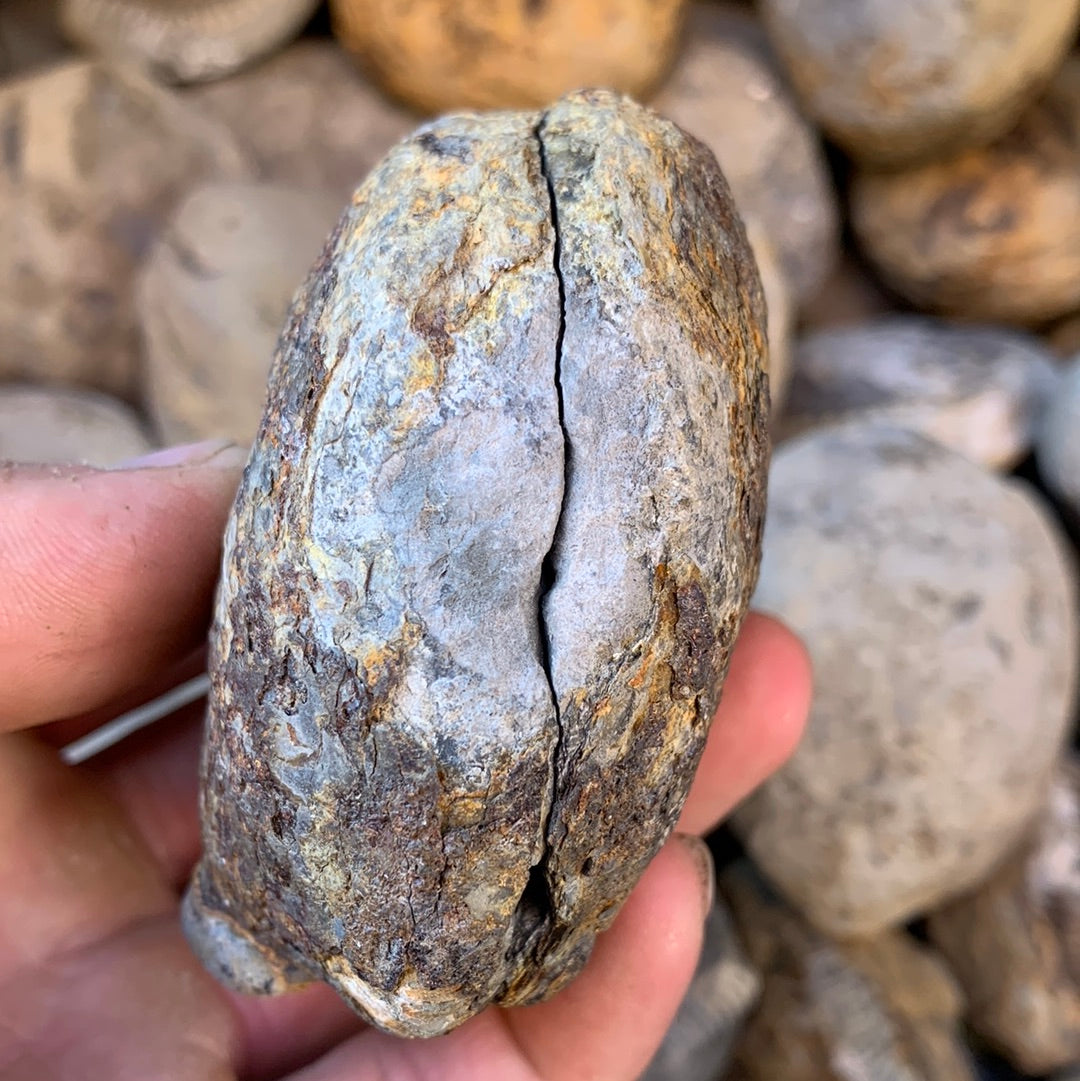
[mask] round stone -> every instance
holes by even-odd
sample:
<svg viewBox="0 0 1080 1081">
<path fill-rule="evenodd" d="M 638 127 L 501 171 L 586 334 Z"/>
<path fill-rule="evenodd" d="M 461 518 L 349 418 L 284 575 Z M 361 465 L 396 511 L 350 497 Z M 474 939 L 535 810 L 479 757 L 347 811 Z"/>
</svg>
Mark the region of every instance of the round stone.
<svg viewBox="0 0 1080 1081">
<path fill-rule="evenodd" d="M 1080 2 L 1071 0 L 925 0 L 916 4 L 879 0 L 861 0 L 840 4 L 832 0 L 762 0 L 762 11 L 772 39 L 810 114 L 851 154 L 868 162 L 895 165 L 916 160 L 930 160 L 963 147 L 988 142 L 1008 129 L 1057 68 L 1075 38 Z"/>
<path fill-rule="evenodd" d="M 813 432 L 778 448 L 772 466 L 763 565 L 754 604 L 783 618 L 806 642 L 814 665 L 816 692 L 806 735 L 793 758 L 739 809 L 733 823 L 760 866 L 820 929 L 842 936 L 865 936 L 903 921 L 972 886 L 1012 847 L 1040 810 L 1073 714 L 1077 661 L 1076 577 L 1055 522 L 1025 485 L 1005 479 L 914 433 L 861 422 Z"/>
</svg>

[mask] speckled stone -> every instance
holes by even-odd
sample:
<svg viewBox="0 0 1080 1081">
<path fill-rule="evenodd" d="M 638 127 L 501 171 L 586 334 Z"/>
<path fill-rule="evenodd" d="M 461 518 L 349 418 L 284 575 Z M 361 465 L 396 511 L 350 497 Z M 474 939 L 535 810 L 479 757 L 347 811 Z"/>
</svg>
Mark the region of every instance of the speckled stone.
<svg viewBox="0 0 1080 1081">
<path fill-rule="evenodd" d="M 377 81 L 392 94 L 426 114 L 461 108 L 539 107 L 566 92 L 582 87 L 608 87 L 640 97 L 649 93 L 663 77 L 676 52 L 686 0 L 430 0 L 331 0 L 330 7 L 337 35 L 345 47 L 357 53 Z"/>
<path fill-rule="evenodd" d="M 1043 1074 L 1080 1061 L 1080 768 L 1074 761 L 1064 764 L 1049 790 L 1047 805 L 1033 836 L 978 888 L 932 914 L 928 922 L 930 937 L 950 965 L 969 997 L 971 1025 L 988 1043 L 1028 1075 Z"/>
<path fill-rule="evenodd" d="M 341 205 L 333 195 L 262 183 L 217 183 L 197 186 L 175 211 L 139 274 L 137 302 L 146 358 L 146 393 L 151 412 L 165 440 L 175 443 L 222 437 L 246 446 L 253 441 L 262 414 L 272 355 L 292 298 L 337 220 Z"/>
<path fill-rule="evenodd" d="M 572 95 L 546 111 L 444 118 L 394 149 L 357 194 L 292 308 L 271 375 L 267 408 L 228 529 L 210 662 L 213 685 L 203 766 L 203 854 L 185 903 L 186 933 L 209 967 L 232 986 L 267 992 L 321 976 L 376 1025 L 404 1035 L 437 1035 L 492 1003 L 530 1003 L 572 979 L 679 816 L 756 574 L 764 496 L 768 409 L 762 291 L 742 225 L 712 155 L 656 116 L 605 91 Z"/>
<path fill-rule="evenodd" d="M 836 943 L 817 933 L 770 891 L 748 864 L 738 864 L 721 875 L 721 894 L 731 905 L 737 929 L 752 961 L 764 974 L 763 994 L 734 1050 L 732 1067 L 723 1075 L 724 1081 L 976 1081 L 975 1066 L 961 1036 L 962 994 L 939 958 L 901 932 L 887 932 L 861 943 Z"/>
<path fill-rule="evenodd" d="M 715 152 L 743 215 L 760 220 L 779 256 L 794 300 L 806 301 L 817 293 L 838 255 L 840 217 L 818 134 L 800 113 L 770 51 L 765 36 L 752 13 L 727 4 L 697 3 L 690 8 L 684 49 L 674 70 L 651 105 L 705 143 Z"/>
<path fill-rule="evenodd" d="M 771 473 L 767 533 L 756 606 L 783 618 L 806 642 L 813 663 L 816 691 L 806 734 L 792 759 L 737 810 L 733 825 L 763 869 L 814 924 L 838 936 L 873 935 L 972 887 L 1016 842 L 1039 812 L 1072 716 L 1076 683 L 1078 615 L 1075 571 L 1056 524 L 1026 484 L 1003 479 L 919 435 L 862 422 L 812 432 L 777 449 Z"/>
<path fill-rule="evenodd" d="M 734 1043 L 747 1016 L 758 1000 L 761 992 L 761 976 L 746 958 L 725 903 L 718 900 L 706 921 L 704 946 L 694 978 L 663 1043 L 640 1081 L 712 1081 L 723 1076 Z"/>
<path fill-rule="evenodd" d="M 1080 4 L 1073 0 L 926 0 L 920 4 L 897 3 L 892 0 L 855 0 L 841 5 L 832 0 L 762 0 L 761 9 L 772 39 L 809 113 L 850 153 L 869 162 L 895 166 L 904 162 L 932 160 L 961 148 L 985 143 L 1008 130 L 1061 63 L 1075 38 Z"/>
<path fill-rule="evenodd" d="M 222 78 L 285 44 L 297 35 L 313 14 L 320 0 L 60 0 L 60 18 L 66 34 L 83 48 L 122 63 L 139 65 L 154 77 L 171 82 L 186 82 Z"/>
<path fill-rule="evenodd" d="M 271 182 L 334 193 L 343 205 L 369 172 L 395 143 L 409 135 L 417 123 L 415 116 L 391 102 L 359 73 L 354 62 L 331 41 L 303 40 L 269 60 L 222 81 L 188 88 L 183 97 L 225 124 L 258 165 L 260 177 Z"/>
<path fill-rule="evenodd" d="M 203 179 L 243 177 L 249 166 L 228 131 L 159 88 L 131 74 L 78 60 L 0 86 L 0 126 L 7 151 L 0 159 L 0 379 L 82 383 L 132 398 L 137 392 L 139 356 L 134 305 L 134 272 L 170 209 L 189 185 Z"/>
<path fill-rule="evenodd" d="M 805 335 L 797 344 L 782 430 L 789 436 L 811 428 L 855 417 L 912 429 L 990 468 L 1010 468 L 1030 450 L 1038 422 L 1060 382 L 1056 363 L 1038 339 L 999 327 L 955 325 L 920 316 L 896 316 L 871 323 Z"/>
<path fill-rule="evenodd" d="M 107 466 L 141 456 L 151 450 L 154 444 L 139 417 L 123 402 L 90 391 L 22 384 L 0 384 L 0 460 L 43 463 L 76 463 Z"/>
<path fill-rule="evenodd" d="M 1043 417 L 1037 440 L 1037 460 L 1040 474 L 1047 485 L 1080 520 L 1080 353 L 1065 369 L 1055 394 Z"/>
<path fill-rule="evenodd" d="M 857 173 L 850 188 L 853 227 L 864 252 L 893 289 L 919 307 L 983 320 L 1037 324 L 1080 309 L 1080 56 L 1073 56 L 1059 69 L 1045 94 L 1025 112 L 1017 126 L 993 145 L 942 158 L 920 167 L 892 172 Z"/>
</svg>

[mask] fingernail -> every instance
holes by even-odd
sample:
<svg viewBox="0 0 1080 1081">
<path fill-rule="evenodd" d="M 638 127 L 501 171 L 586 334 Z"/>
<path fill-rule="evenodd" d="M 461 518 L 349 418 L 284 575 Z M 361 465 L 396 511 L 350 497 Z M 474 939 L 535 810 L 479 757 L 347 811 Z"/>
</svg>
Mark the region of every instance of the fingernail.
<svg viewBox="0 0 1080 1081">
<path fill-rule="evenodd" d="M 694 835 L 682 834 L 675 834 L 675 839 L 684 845 L 688 852 L 692 854 L 698 869 L 701 885 L 701 893 L 703 905 L 703 916 L 707 917 L 711 911 L 714 903 L 716 884 L 716 874 L 714 861 L 710 850 L 704 840 Z"/>
<path fill-rule="evenodd" d="M 164 468 L 185 465 L 204 465 L 212 463 L 223 468 L 237 468 L 246 462 L 249 451 L 226 439 L 214 439 L 165 448 L 140 457 L 122 462 L 112 467 L 116 470 L 126 470 Z"/>
</svg>

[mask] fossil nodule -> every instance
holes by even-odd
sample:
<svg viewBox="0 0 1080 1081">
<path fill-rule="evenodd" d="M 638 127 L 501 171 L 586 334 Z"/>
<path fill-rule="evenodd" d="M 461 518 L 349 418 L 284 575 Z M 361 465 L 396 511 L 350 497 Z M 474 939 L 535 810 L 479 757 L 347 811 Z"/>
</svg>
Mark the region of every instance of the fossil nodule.
<svg viewBox="0 0 1080 1081">
<path fill-rule="evenodd" d="M 767 454 L 764 313 L 756 270 L 726 185 L 709 151 L 654 114 L 608 92 L 577 92 L 542 113 L 465 114 L 432 123 L 392 151 L 358 191 L 293 306 L 271 373 L 268 404 L 228 529 L 212 644 L 213 687 L 203 765 L 203 853 L 185 904 L 186 933 L 208 966 L 233 987 L 268 992 L 320 977 L 381 1028 L 419 1037 L 447 1031 L 490 1003 L 525 1003 L 548 995 L 574 976 L 673 825 L 686 795 L 757 570 Z"/>
</svg>

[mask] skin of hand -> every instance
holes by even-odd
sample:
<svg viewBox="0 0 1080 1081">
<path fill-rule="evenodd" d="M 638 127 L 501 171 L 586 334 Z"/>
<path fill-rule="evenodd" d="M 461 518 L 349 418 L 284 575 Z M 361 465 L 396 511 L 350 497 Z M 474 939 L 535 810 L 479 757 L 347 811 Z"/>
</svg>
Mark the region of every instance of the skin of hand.
<svg viewBox="0 0 1080 1081">
<path fill-rule="evenodd" d="M 120 469 L 0 465 L 0 944 L 0 1077 L 5 1081 L 270 1081 L 633 1081 L 645 1067 L 682 999 L 695 967 L 711 895 L 712 866 L 699 839 L 792 752 L 805 721 L 810 691 L 809 663 L 799 642 L 774 620 L 752 614 L 744 625 L 706 751 L 680 822 L 574 984 L 546 1003 L 517 1009 L 491 1008 L 450 1034 L 428 1041 L 401 1041 L 366 1027 L 322 984 L 278 998 L 247 997 L 226 992 L 207 975 L 187 947 L 178 925 L 178 900 L 198 852 L 197 765 L 203 703 L 187 708 L 77 767 L 61 763 L 57 748 L 200 670 L 224 524 L 245 456 L 237 448 L 203 444 L 169 450 Z"/>
</svg>

